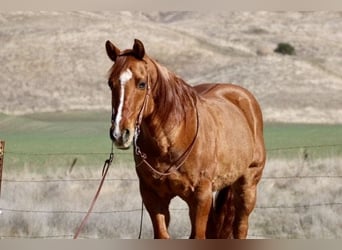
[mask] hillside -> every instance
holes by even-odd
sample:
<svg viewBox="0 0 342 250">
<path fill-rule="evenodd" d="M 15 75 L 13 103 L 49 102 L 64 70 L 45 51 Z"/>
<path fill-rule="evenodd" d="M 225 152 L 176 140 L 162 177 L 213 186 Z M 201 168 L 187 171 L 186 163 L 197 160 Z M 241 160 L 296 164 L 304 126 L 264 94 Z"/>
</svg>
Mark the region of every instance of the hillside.
<svg viewBox="0 0 342 250">
<path fill-rule="evenodd" d="M 14 12 L 12 13 L 0 13 L 0 113 L 19 114 L 51 111 L 86 110 L 110 109 L 110 95 L 106 82 L 106 75 L 111 63 L 105 54 L 104 43 L 109 39 L 123 49 L 131 47 L 134 38 L 138 38 L 144 42 L 147 53 L 178 74 L 188 82 L 193 85 L 203 82 L 231 82 L 239 84 L 251 90 L 260 102 L 267 122 L 342 123 L 342 12 L 219 12 L 204 13 L 198 12 L 151 12 L 147 13 L 135 12 Z M 279 42 L 288 42 L 296 48 L 296 56 L 284 56 L 273 52 Z"/>
</svg>

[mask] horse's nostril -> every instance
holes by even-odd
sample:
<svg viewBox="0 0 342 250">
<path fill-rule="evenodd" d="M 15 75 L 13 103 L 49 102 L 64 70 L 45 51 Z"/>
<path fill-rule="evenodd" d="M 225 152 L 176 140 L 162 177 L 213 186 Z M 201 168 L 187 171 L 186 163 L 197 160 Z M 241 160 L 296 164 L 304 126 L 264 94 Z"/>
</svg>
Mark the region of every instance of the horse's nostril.
<svg viewBox="0 0 342 250">
<path fill-rule="evenodd" d="M 122 137 L 124 140 L 125 141 L 127 141 L 130 135 L 130 131 L 127 129 L 126 128 L 123 132 Z"/>
</svg>

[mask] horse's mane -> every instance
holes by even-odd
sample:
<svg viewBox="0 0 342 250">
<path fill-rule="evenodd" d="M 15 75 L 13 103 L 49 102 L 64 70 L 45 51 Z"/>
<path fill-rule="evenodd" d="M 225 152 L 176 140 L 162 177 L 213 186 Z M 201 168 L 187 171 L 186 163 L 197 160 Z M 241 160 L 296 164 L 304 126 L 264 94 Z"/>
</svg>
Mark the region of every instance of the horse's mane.
<svg viewBox="0 0 342 250">
<path fill-rule="evenodd" d="M 186 115 L 190 113 L 190 109 L 197 103 L 197 93 L 192 86 L 188 85 L 185 81 L 169 70 L 154 60 L 149 58 L 152 62 L 156 68 L 157 76 L 156 82 L 152 84 L 152 92 L 156 103 L 155 108 L 155 113 L 160 121 L 161 125 L 162 125 L 171 120 L 173 121 L 173 126 L 178 124 L 180 122 L 186 120 Z"/>
</svg>

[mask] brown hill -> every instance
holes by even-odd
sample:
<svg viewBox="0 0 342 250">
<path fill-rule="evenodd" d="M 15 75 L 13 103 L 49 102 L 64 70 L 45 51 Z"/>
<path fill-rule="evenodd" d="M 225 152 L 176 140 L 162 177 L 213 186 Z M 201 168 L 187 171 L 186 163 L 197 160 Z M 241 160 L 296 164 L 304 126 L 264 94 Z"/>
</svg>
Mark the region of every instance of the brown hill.
<svg viewBox="0 0 342 250">
<path fill-rule="evenodd" d="M 138 38 L 144 42 L 148 53 L 193 85 L 203 82 L 233 82 L 248 88 L 256 95 L 262 106 L 266 121 L 299 122 L 342 123 L 342 12 L 219 12 L 206 13 L 196 12 L 16 12 L 12 13 L 0 13 L 0 113 L 15 114 L 48 111 L 64 111 L 76 109 L 110 109 L 110 95 L 106 82 L 106 74 L 111 64 L 105 53 L 104 44 L 108 38 L 122 48 L 132 47 L 133 38 Z M 296 51 L 296 56 L 284 56 L 273 51 L 281 41 L 293 45 Z"/>
</svg>

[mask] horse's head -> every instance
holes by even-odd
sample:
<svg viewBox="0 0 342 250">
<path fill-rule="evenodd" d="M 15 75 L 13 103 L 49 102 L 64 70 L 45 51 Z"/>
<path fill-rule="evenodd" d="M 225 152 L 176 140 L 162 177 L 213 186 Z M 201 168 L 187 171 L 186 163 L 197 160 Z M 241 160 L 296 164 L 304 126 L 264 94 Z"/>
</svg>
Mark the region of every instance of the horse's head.
<svg viewBox="0 0 342 250">
<path fill-rule="evenodd" d="M 149 75 L 145 58 L 145 51 L 143 43 L 135 38 L 134 44 L 132 49 L 121 51 L 109 41 L 106 42 L 106 50 L 109 57 L 114 63 L 111 69 L 108 83 L 112 93 L 112 125 L 110 129 L 110 136 L 111 138 L 118 148 L 125 149 L 129 148 L 132 143 L 134 136 L 136 124 L 141 122 L 142 116 L 147 112 L 147 103 L 149 95 Z"/>
</svg>

